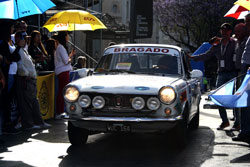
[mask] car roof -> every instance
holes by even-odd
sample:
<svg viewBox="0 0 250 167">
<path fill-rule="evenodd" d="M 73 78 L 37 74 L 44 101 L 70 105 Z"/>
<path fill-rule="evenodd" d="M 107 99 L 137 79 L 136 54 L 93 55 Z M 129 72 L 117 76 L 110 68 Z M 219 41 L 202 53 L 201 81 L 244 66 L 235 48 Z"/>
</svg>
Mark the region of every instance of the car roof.
<svg viewBox="0 0 250 167">
<path fill-rule="evenodd" d="M 119 44 L 110 46 L 106 48 L 105 49 L 105 50 L 110 48 L 117 47 L 164 47 L 176 49 L 176 50 L 181 51 L 182 49 L 183 48 L 174 45 L 160 44 L 147 44 L 141 43 L 138 43 L 134 44 Z"/>
</svg>

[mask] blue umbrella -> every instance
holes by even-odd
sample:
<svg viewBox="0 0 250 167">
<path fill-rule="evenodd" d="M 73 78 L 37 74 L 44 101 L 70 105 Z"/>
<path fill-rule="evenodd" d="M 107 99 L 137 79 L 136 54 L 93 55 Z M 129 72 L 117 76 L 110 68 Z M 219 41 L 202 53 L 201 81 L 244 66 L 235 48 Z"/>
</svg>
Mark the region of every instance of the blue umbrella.
<svg viewBox="0 0 250 167">
<path fill-rule="evenodd" d="M 0 19 L 13 19 L 15 20 L 24 17 L 37 14 L 41 14 L 43 13 L 50 8 L 54 7 L 55 5 L 54 3 L 49 0 L 0 0 Z"/>
</svg>

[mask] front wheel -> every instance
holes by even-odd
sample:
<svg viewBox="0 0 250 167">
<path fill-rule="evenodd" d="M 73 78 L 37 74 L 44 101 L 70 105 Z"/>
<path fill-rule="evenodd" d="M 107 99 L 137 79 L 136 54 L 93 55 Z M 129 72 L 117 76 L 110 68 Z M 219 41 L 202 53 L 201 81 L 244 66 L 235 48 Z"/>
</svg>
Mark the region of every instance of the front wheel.
<svg viewBox="0 0 250 167">
<path fill-rule="evenodd" d="M 190 123 L 189 124 L 189 128 L 190 130 L 194 130 L 199 128 L 199 123 L 200 117 L 199 119 L 200 115 L 199 107 L 198 105 L 197 112 L 193 118 L 192 119 Z"/>
<path fill-rule="evenodd" d="M 174 138 L 174 145 L 179 148 L 181 149 L 185 147 L 187 145 L 188 141 L 188 130 L 186 120 L 181 120 L 183 121 L 179 122 L 173 130 Z"/>
<path fill-rule="evenodd" d="M 170 131 L 171 137 L 172 135 L 173 143 L 174 147 L 181 149 L 185 148 L 186 144 L 187 146 L 188 140 L 188 124 L 187 117 L 188 111 L 187 113 L 187 108 L 185 108 L 184 115 L 183 114 L 183 119 L 179 121 L 177 125 Z"/>
<path fill-rule="evenodd" d="M 88 131 L 85 129 L 84 129 L 77 127 L 74 126 L 71 121 L 68 121 L 68 136 L 70 143 L 74 146 L 83 146 L 85 145 L 88 138 Z"/>
</svg>

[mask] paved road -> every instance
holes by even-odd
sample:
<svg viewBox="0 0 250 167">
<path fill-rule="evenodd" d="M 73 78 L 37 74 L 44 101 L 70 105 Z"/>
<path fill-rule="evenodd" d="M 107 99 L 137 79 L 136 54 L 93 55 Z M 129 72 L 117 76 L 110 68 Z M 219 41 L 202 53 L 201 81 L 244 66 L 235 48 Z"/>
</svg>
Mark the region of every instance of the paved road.
<svg viewBox="0 0 250 167">
<path fill-rule="evenodd" d="M 54 126 L 48 130 L 20 133 L 22 134 L 4 136 L 6 143 L 0 147 L 0 167 L 54 167 L 58 166 L 65 167 L 93 167 L 100 166 L 104 167 L 109 166 L 117 167 L 134 166 L 142 167 L 147 166 L 161 167 L 165 166 L 178 167 L 229 167 L 250 167 L 250 148 L 248 144 L 239 142 L 231 142 L 231 136 L 236 135 L 238 132 L 230 132 L 229 128 L 224 131 L 217 131 L 216 128 L 220 123 L 220 119 L 216 110 L 201 109 L 201 116 L 200 127 L 198 130 L 190 132 L 188 146 L 182 150 L 178 150 L 171 145 L 171 141 L 167 139 L 167 137 L 160 134 L 125 134 L 121 135 L 109 134 L 101 134 L 91 135 L 88 140 L 88 144 L 83 148 L 74 148 L 68 143 L 66 122 L 62 120 L 48 120 Z M 229 116 L 232 117 L 232 112 L 228 111 Z M 202 103 L 205 97 L 202 97 Z"/>
</svg>

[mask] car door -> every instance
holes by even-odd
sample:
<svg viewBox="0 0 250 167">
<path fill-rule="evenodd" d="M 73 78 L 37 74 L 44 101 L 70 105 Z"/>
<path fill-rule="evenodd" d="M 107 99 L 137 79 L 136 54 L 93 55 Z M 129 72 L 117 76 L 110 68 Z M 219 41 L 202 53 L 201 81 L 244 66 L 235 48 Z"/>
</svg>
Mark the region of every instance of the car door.
<svg viewBox="0 0 250 167">
<path fill-rule="evenodd" d="M 191 117 L 197 112 L 200 98 L 200 84 L 199 80 L 195 78 L 191 78 L 190 73 L 192 71 L 191 66 L 189 60 L 187 56 L 183 51 L 182 53 L 184 69 L 186 77 L 186 79 L 188 87 L 190 101 L 188 102 L 192 103 L 190 105 L 191 109 L 190 110 L 190 115 Z"/>
</svg>

